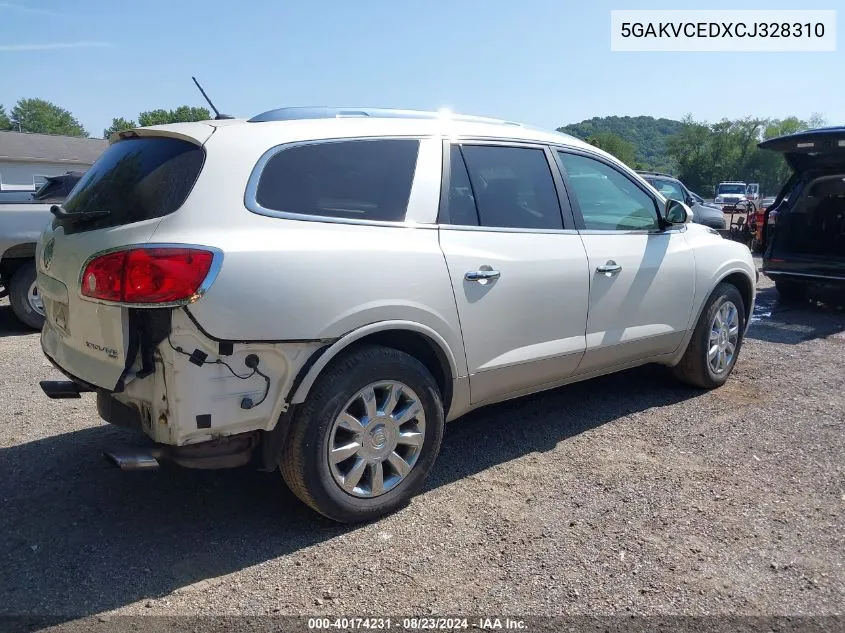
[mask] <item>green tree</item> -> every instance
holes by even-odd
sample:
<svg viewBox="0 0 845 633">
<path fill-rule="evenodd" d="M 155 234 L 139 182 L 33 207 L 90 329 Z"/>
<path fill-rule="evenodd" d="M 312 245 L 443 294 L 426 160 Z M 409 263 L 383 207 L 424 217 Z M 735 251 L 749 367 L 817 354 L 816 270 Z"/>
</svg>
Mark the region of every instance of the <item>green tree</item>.
<svg viewBox="0 0 845 633">
<path fill-rule="evenodd" d="M 117 118 L 113 118 L 111 126 L 103 130 L 103 138 L 107 139 L 114 133 L 132 129 L 138 126 L 136 122 L 131 120 L 127 120 L 121 117 Z"/>
<path fill-rule="evenodd" d="M 682 122 L 682 127 L 667 143 L 667 153 L 678 168 L 677 175 L 687 186 L 705 196 L 712 195 L 715 187 L 722 180 L 737 180 L 759 183 L 764 194 L 775 194 L 789 177 L 790 170 L 781 153 L 758 149 L 757 144 L 762 140 L 799 132 L 812 128 L 825 126 L 825 119 L 816 113 L 807 122 L 792 116 L 781 120 L 747 118 L 736 120 L 724 120 L 711 124 L 695 121 L 688 115 Z"/>
<path fill-rule="evenodd" d="M 586 139 L 588 143 L 605 151 L 611 154 L 626 164 L 633 167 L 636 161 L 636 155 L 634 145 L 630 143 L 615 133 L 603 131 L 596 134 Z"/>
<path fill-rule="evenodd" d="M 672 171 L 675 167 L 670 163 L 666 149 L 666 141 L 680 130 L 682 123 L 676 120 L 643 116 L 629 117 L 609 116 L 607 117 L 597 117 L 561 127 L 557 130 L 585 140 L 602 132 L 612 132 L 634 146 L 637 167 L 656 169 L 663 171 Z"/>
<path fill-rule="evenodd" d="M 12 125 L 11 121 L 6 112 L 4 106 L 0 103 L 0 131 L 6 131 L 12 129 Z"/>
<path fill-rule="evenodd" d="M 88 137 L 88 133 L 73 115 L 68 111 L 46 100 L 34 98 L 21 98 L 11 111 L 11 119 L 12 129 L 23 132 L 53 134 L 82 137 Z"/>
<path fill-rule="evenodd" d="M 211 118 L 209 110 L 203 107 L 192 107 L 184 105 L 172 110 L 158 109 L 150 111 L 141 112 L 138 117 L 138 122 L 141 127 L 174 123 L 207 120 Z"/>
</svg>

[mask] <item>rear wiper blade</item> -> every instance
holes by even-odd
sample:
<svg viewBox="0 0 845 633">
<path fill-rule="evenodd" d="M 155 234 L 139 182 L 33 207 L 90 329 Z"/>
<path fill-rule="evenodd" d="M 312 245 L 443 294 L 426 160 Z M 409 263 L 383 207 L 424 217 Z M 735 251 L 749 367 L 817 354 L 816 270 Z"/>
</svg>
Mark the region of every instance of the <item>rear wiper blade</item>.
<svg viewBox="0 0 845 633">
<path fill-rule="evenodd" d="M 73 213 L 69 212 L 60 205 L 52 205 L 50 208 L 51 213 L 58 219 L 84 220 L 101 218 L 110 215 L 110 211 L 93 211 L 77 212 Z"/>
</svg>

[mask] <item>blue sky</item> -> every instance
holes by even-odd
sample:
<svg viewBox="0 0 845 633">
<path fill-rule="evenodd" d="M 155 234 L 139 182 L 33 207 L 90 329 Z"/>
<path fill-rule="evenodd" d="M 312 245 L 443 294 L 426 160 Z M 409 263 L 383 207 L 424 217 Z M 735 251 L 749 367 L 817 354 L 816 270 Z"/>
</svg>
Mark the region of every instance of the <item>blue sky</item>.
<svg viewBox="0 0 845 633">
<path fill-rule="evenodd" d="M 19 97 L 42 97 L 69 109 L 93 135 L 99 135 L 115 115 L 134 119 L 140 111 L 183 104 L 204 105 L 189 76 L 196 74 L 220 110 L 243 117 L 284 105 L 353 105 L 432 109 L 443 107 L 466 113 L 500 117 L 549 128 L 595 116 L 640 114 L 678 118 L 688 113 L 704 121 L 745 116 L 778 117 L 822 113 L 831 124 L 845 124 L 845 47 L 840 33 L 836 53 L 623 53 L 610 51 L 610 9 L 730 8 L 835 9 L 840 2 L 737 0 L 730 2 L 595 0 L 580 2 L 561 0 L 242 0 L 238 2 L 213 0 L 16 0 L 0 3 L 0 102 L 9 110 Z"/>
</svg>

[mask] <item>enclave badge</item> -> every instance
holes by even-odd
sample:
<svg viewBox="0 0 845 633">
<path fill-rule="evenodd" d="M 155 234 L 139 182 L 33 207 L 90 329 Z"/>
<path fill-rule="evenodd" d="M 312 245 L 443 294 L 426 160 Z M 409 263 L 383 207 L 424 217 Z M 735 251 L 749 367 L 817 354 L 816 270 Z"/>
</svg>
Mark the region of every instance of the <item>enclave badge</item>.
<svg viewBox="0 0 845 633">
<path fill-rule="evenodd" d="M 49 270 L 52 261 L 54 248 L 54 244 L 55 240 L 51 237 L 46 243 L 43 250 L 42 255 L 42 263 L 45 270 Z"/>
</svg>

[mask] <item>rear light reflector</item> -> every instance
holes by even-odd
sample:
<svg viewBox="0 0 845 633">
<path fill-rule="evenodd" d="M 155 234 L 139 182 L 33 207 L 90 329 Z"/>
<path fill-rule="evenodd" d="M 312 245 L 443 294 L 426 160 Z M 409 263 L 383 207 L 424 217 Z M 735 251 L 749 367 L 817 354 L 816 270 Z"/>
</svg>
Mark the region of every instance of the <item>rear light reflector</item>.
<svg viewBox="0 0 845 633">
<path fill-rule="evenodd" d="M 138 248 L 108 253 L 94 258 L 86 265 L 81 282 L 81 295 L 101 300 L 132 304 L 157 304 L 189 301 L 194 298 L 211 270 L 214 254 L 208 250 L 176 247 L 157 247 L 153 248 Z"/>
</svg>

